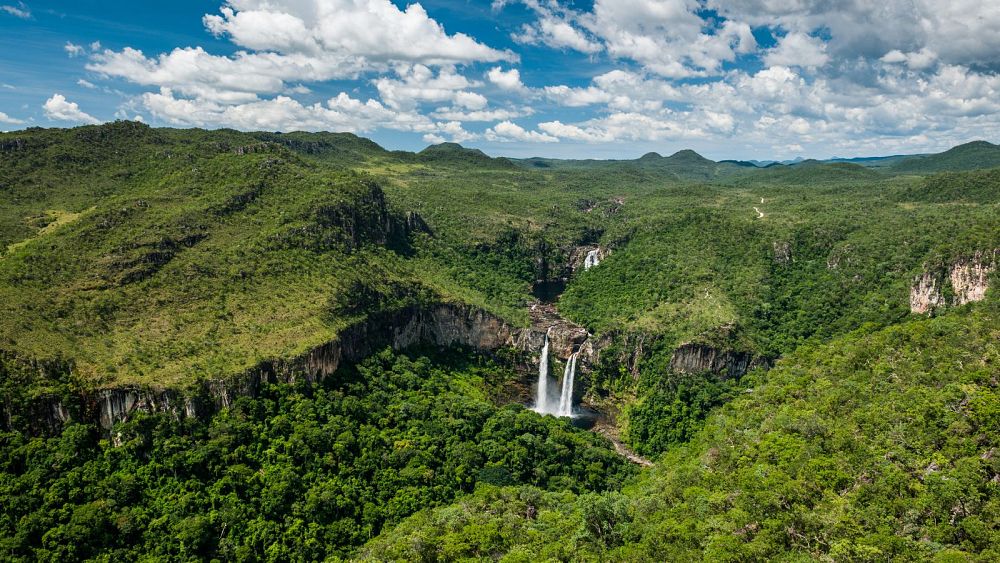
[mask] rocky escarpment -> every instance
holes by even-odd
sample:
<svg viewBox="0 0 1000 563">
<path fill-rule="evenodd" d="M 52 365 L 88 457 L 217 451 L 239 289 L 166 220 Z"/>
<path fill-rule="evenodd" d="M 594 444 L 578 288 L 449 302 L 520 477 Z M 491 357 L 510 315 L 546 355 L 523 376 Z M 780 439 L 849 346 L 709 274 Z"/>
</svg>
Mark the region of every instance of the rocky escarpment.
<svg viewBox="0 0 1000 563">
<path fill-rule="evenodd" d="M 550 359 L 563 364 L 576 354 L 578 381 L 574 400 L 578 402 L 587 388 L 587 378 L 600 362 L 600 354 L 613 344 L 613 336 L 595 338 L 584 328 L 560 317 L 552 305 L 537 303 L 531 307 L 531 327 L 516 327 L 483 310 L 456 304 L 442 304 L 377 313 L 345 329 L 337 338 L 294 358 L 267 360 L 242 373 L 230 377 L 205 380 L 191 387 L 180 389 L 152 386 L 128 385 L 93 390 L 76 396 L 48 395 L 21 402 L 5 397 L 2 422 L 5 428 L 25 430 L 33 434 L 52 434 L 70 420 L 94 423 L 113 434 L 115 425 L 141 412 L 168 413 L 178 418 L 203 417 L 230 406 L 239 398 L 257 396 L 263 385 L 270 383 L 319 382 L 334 374 L 342 365 L 355 363 L 386 347 L 399 351 L 419 346 L 462 347 L 486 353 L 509 348 L 520 353 L 522 370 L 526 375 L 535 373 L 545 339 L 548 334 Z M 749 370 L 767 363 L 747 353 L 722 350 L 705 344 L 685 344 L 675 351 L 670 367 L 677 372 L 712 372 L 727 377 L 740 377 Z M 632 365 L 636 370 L 642 355 L 644 339 L 624 340 Z M 66 363 L 45 367 L 51 381 L 71 379 L 72 366 Z"/>
<path fill-rule="evenodd" d="M 945 268 L 927 269 L 915 278 L 911 286 L 909 299 L 911 313 L 928 314 L 940 307 L 951 305 L 958 306 L 984 299 L 989 286 L 990 275 L 995 271 L 1000 253 L 1000 248 L 992 251 L 977 251 L 970 256 L 957 260 Z"/>
<path fill-rule="evenodd" d="M 428 307 L 412 307 L 375 315 L 344 330 L 338 338 L 295 358 L 268 360 L 241 374 L 228 378 L 203 381 L 195 387 L 181 390 L 151 386 L 120 386 L 92 391 L 73 398 L 46 396 L 35 398 L 27 405 L 5 404 L 3 421 L 8 428 L 18 426 L 37 434 L 57 429 L 70 420 L 93 421 L 108 430 L 137 412 L 167 412 L 179 417 L 204 416 L 231 405 L 239 397 L 256 395 L 263 383 L 292 382 L 300 378 L 316 383 L 331 375 L 343 364 L 357 362 L 385 347 L 402 350 L 416 346 L 465 347 L 486 352 L 508 347 L 537 354 L 544 338 L 544 332 L 515 327 L 484 311 L 461 305 L 441 304 Z M 70 372 L 72 367 L 63 366 L 63 371 Z"/>
<path fill-rule="evenodd" d="M 724 379 L 740 378 L 750 370 L 760 367 L 769 367 L 769 361 L 748 352 L 726 350 L 698 343 L 687 343 L 678 347 L 672 355 L 669 366 L 672 371 L 680 373 L 697 373 L 710 372 L 718 375 Z"/>
</svg>

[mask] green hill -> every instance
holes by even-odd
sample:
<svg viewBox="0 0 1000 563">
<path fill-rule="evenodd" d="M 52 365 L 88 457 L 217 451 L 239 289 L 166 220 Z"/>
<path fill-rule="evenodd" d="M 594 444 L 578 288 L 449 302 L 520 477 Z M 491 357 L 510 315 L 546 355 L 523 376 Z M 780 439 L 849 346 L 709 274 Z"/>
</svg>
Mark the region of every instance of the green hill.
<svg viewBox="0 0 1000 563">
<path fill-rule="evenodd" d="M 1000 167 L 1000 146 L 984 141 L 974 141 L 953 148 L 943 153 L 912 157 L 897 163 L 887 168 L 890 172 L 902 174 L 929 174 L 950 171 L 965 171 Z"/>
<path fill-rule="evenodd" d="M 447 142 L 429 146 L 418 153 L 417 156 L 420 161 L 440 165 L 444 164 L 509 168 L 513 166 L 507 159 L 490 157 L 478 149 L 463 148 L 460 144 Z"/>
</svg>

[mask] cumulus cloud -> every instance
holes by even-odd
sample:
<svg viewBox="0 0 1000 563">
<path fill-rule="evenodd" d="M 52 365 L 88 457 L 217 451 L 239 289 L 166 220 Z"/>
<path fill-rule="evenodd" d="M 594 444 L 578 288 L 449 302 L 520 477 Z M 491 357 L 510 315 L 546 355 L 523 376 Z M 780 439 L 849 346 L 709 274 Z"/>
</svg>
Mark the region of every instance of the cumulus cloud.
<svg viewBox="0 0 1000 563">
<path fill-rule="evenodd" d="M 558 138 L 542 132 L 534 131 L 527 131 L 522 127 L 510 121 L 503 121 L 490 128 L 485 131 L 484 135 L 488 140 L 502 142 L 538 142 L 547 143 L 558 142 Z"/>
<path fill-rule="evenodd" d="M 529 107 L 525 107 L 517 109 L 486 109 L 471 111 L 460 108 L 450 107 L 442 107 L 434 110 L 430 115 L 436 119 L 466 122 L 488 122 L 503 121 L 525 116 L 532 115 L 535 111 Z"/>
<path fill-rule="evenodd" d="M 12 124 L 17 125 L 26 123 L 25 121 L 18 119 L 14 118 L 3 112 L 0 112 L 0 123 Z"/>
<path fill-rule="evenodd" d="M 487 102 L 485 97 L 467 89 L 479 85 L 456 72 L 452 66 L 440 68 L 436 74 L 424 64 L 399 66 L 396 71 L 399 79 L 382 78 L 376 79 L 374 83 L 383 101 L 390 107 L 412 109 L 420 102 L 448 102 L 467 109 L 478 110 L 486 106 Z"/>
<path fill-rule="evenodd" d="M 120 78 L 147 88 L 128 108 L 172 124 L 249 129 L 370 131 L 384 129 L 417 133 L 427 141 L 555 142 L 561 139 L 589 143 L 712 143 L 784 151 L 794 147 L 878 151 L 1000 136 L 1000 4 L 969 0 L 885 0 L 878 2 L 799 0 L 596 0 L 591 4 L 551 0 L 495 0 L 495 10 L 517 1 L 533 15 L 529 23 L 512 31 L 515 42 L 582 54 L 602 69 L 588 81 L 559 81 L 528 88 L 540 79 L 510 51 L 494 48 L 473 37 L 447 30 L 420 5 L 382 0 L 229 0 L 215 13 L 203 16 L 205 30 L 236 45 L 235 53 L 220 56 L 195 45 L 151 54 L 127 47 L 118 51 L 66 43 L 67 54 L 87 54 L 88 76 Z M 319 102 L 314 84 L 346 79 L 376 95 L 342 94 Z M 515 123 L 521 117 L 543 114 L 533 131 Z M 750 30 L 775 38 L 775 44 L 761 47 Z M 467 123 L 494 123 L 467 131 Z"/>
<path fill-rule="evenodd" d="M 595 0 L 592 11 L 576 11 L 554 2 L 544 2 L 537 0 L 521 0 L 523 4 L 537 14 L 537 19 L 512 36 L 515 41 L 532 44 L 543 44 L 553 48 L 570 49 L 589 54 L 604 52 L 616 59 L 631 59 L 641 64 L 647 69 L 663 76 L 678 78 L 718 73 L 723 62 L 736 60 L 736 55 L 753 51 L 757 44 L 748 24 L 737 21 L 726 21 L 719 24 L 706 21 L 698 13 L 700 3 L 689 0 Z M 493 5 L 500 9 L 509 2 L 500 2 Z"/>
<path fill-rule="evenodd" d="M 96 124 L 101 121 L 79 109 L 78 103 L 68 101 L 63 95 L 56 93 L 45 102 L 43 106 L 44 113 L 49 119 L 63 121 L 68 121 L 77 123 Z"/>
<path fill-rule="evenodd" d="M 71 58 L 79 56 L 83 54 L 85 50 L 82 46 L 74 44 L 71 42 L 67 41 L 64 46 L 64 49 Z"/>
<path fill-rule="evenodd" d="M 821 39 L 797 32 L 792 32 L 781 38 L 777 46 L 767 51 L 764 57 L 765 64 L 772 66 L 797 66 L 807 68 L 821 67 L 829 61 L 829 57 L 826 53 L 826 44 Z"/>
<path fill-rule="evenodd" d="M 491 69 L 487 73 L 487 79 L 493 84 L 504 90 L 516 92 L 525 92 L 528 90 L 521 80 L 519 69 L 512 69 L 504 72 L 503 68 L 498 66 Z"/>
<path fill-rule="evenodd" d="M 402 9 L 389 0 L 228 0 L 217 14 L 206 14 L 202 20 L 207 30 L 218 37 L 225 37 L 242 49 L 230 55 L 215 55 L 198 46 L 176 48 L 168 52 L 149 55 L 130 47 L 119 50 L 93 48 L 85 69 L 105 78 L 118 78 L 156 89 L 139 96 L 140 103 L 153 115 L 170 123 L 245 128 L 367 131 L 382 127 L 470 140 L 469 133 L 455 128 L 459 117 L 482 121 L 513 117 L 520 112 L 489 110 L 487 97 L 475 90 L 484 84 L 466 77 L 459 66 L 479 62 L 515 62 L 518 57 L 509 51 L 495 49 L 463 33 L 449 33 L 416 2 Z M 323 103 L 303 103 L 295 98 L 312 92 L 308 85 L 330 80 L 369 80 L 378 92 L 378 99 L 361 102 L 344 94 Z M 507 85 L 520 78 L 515 69 L 496 77 Z M 422 113 L 424 105 L 436 106 L 438 123 Z M 84 49 L 74 46 L 73 55 Z"/>
<path fill-rule="evenodd" d="M 165 88 L 157 93 L 147 93 L 142 96 L 143 105 L 155 116 L 176 125 L 207 127 L 225 126 L 248 130 L 332 130 L 362 132 L 383 128 L 408 131 L 427 132 L 433 131 L 437 128 L 430 119 L 417 113 L 396 111 L 375 100 L 361 101 L 343 93 L 322 103 L 304 104 L 287 96 L 236 104 L 221 103 L 209 100 L 179 98 L 169 89 Z"/>
<path fill-rule="evenodd" d="M 0 10 L 12 16 L 23 19 L 31 19 L 32 14 L 28 6 L 23 2 L 18 2 L 17 5 L 0 5 Z"/>
<path fill-rule="evenodd" d="M 375 61 L 405 61 L 429 63 L 456 63 L 463 62 L 513 60 L 515 56 L 511 53 L 491 48 L 462 33 L 448 34 L 438 22 L 430 17 L 420 3 L 414 3 L 401 10 L 389 0 L 311 0 L 289 1 L 259 0 L 229 0 L 221 10 L 221 15 L 206 15 L 203 19 L 205 26 L 216 36 L 228 36 L 237 45 L 251 50 L 314 56 L 324 53 L 335 53 L 342 56 L 356 56 Z"/>
<path fill-rule="evenodd" d="M 834 2 L 814 0 L 708 0 L 707 7 L 718 11 L 720 15 L 756 26 L 766 26 L 807 34 L 824 29 L 828 37 L 828 52 L 832 57 L 845 60 L 857 58 L 877 59 L 895 50 L 905 53 L 917 52 L 925 48 L 935 53 L 943 62 L 992 66 L 1000 65 L 1000 3 L 977 0 L 882 0 L 878 2 Z"/>
</svg>

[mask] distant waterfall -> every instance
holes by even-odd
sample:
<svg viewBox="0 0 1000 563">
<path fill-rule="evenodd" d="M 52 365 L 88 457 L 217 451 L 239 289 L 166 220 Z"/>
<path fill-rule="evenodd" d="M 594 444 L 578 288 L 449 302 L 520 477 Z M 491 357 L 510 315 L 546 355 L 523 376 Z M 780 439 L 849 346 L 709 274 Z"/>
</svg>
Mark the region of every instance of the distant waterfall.
<svg viewBox="0 0 1000 563">
<path fill-rule="evenodd" d="M 536 401 L 535 410 L 540 413 L 545 413 L 549 412 L 548 397 L 549 361 L 549 338 L 547 332 L 545 336 L 544 344 L 542 349 L 539 367 L 539 374 L 536 395 Z"/>
<path fill-rule="evenodd" d="M 599 253 L 599 249 L 595 249 L 588 252 L 585 258 L 584 265 L 584 269 L 588 270 L 593 267 L 599 265 L 600 261 Z"/>
<path fill-rule="evenodd" d="M 565 367 L 558 410 L 556 414 L 560 416 L 572 417 L 572 404 L 574 385 L 575 371 L 578 352 L 574 352 L 570 357 Z"/>
</svg>

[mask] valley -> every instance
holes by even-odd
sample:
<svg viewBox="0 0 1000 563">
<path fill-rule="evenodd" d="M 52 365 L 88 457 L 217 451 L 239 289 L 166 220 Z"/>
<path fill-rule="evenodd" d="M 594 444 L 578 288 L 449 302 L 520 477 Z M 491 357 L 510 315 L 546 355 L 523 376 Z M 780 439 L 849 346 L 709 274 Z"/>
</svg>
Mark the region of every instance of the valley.
<svg viewBox="0 0 1000 563">
<path fill-rule="evenodd" d="M 0 495 L 12 508 L 0 517 L 0 551 L 11 560 L 57 559 L 422 560 L 486 559 L 523 560 L 992 559 L 1000 542 L 997 387 L 1000 376 L 1000 313 L 996 289 L 1000 244 L 1000 146 L 975 141 L 940 154 L 867 161 L 757 165 L 707 159 L 692 151 L 607 161 L 496 158 L 451 142 L 403 153 L 347 133 L 256 133 L 157 128 L 121 121 L 68 129 L 28 129 L 0 135 L 0 385 L 3 462 Z"/>
</svg>

